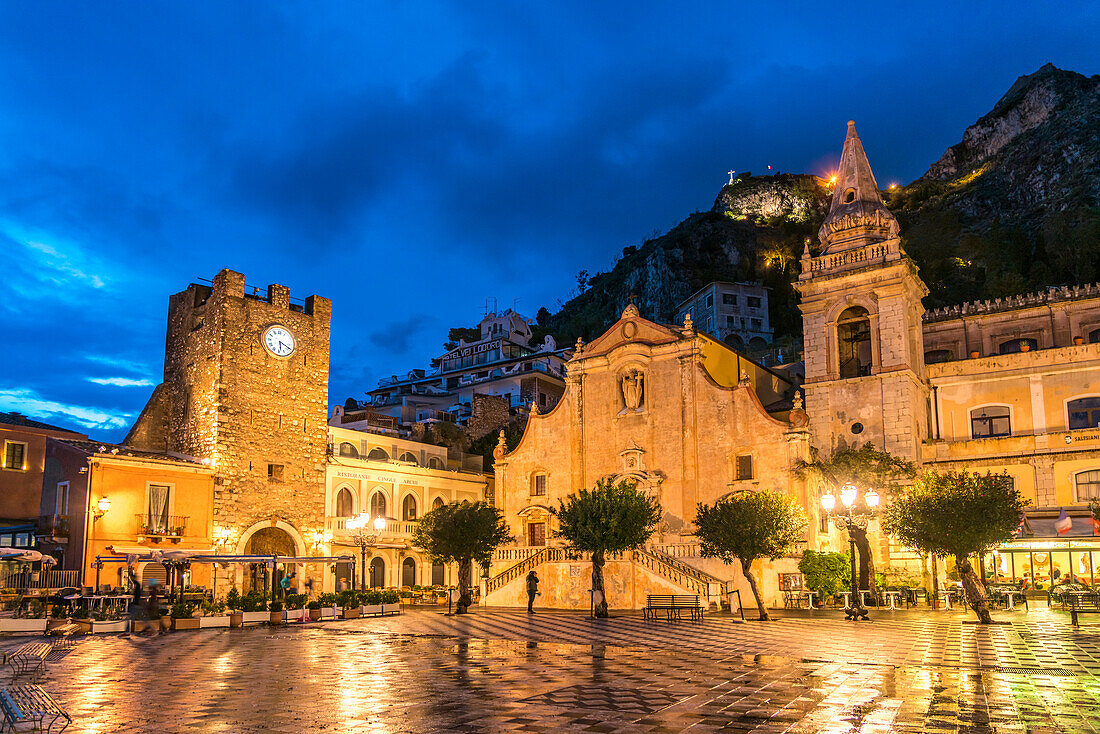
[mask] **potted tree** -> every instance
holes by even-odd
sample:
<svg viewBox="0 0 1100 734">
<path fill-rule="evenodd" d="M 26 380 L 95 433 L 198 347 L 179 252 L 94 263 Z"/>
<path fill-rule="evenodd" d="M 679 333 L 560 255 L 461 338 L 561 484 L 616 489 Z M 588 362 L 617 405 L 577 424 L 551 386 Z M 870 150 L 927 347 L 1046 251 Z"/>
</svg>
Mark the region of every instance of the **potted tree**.
<svg viewBox="0 0 1100 734">
<path fill-rule="evenodd" d="M 351 589 L 345 589 L 337 594 L 337 603 L 342 609 L 342 619 L 353 619 L 360 617 L 360 609 L 358 599 L 358 592 Z"/>
<path fill-rule="evenodd" d="M 270 618 L 268 609 L 266 596 L 259 592 L 253 591 L 244 596 L 242 600 L 242 623 L 246 624 L 261 623 L 268 622 Z"/>
<path fill-rule="evenodd" d="M 171 627 L 173 631 L 182 630 L 190 630 L 199 629 L 200 626 L 199 619 L 192 616 L 196 608 L 190 603 L 179 602 L 172 605 L 170 613 L 171 621 Z"/>
<path fill-rule="evenodd" d="M 229 626 L 232 628 L 242 628 L 244 617 L 242 610 L 243 600 L 238 590 L 234 587 L 228 592 L 225 602 L 226 606 L 229 610 Z"/>
<path fill-rule="evenodd" d="M 384 615 L 389 614 L 401 614 L 401 599 L 397 591 L 393 590 L 387 590 L 381 593 L 382 608 L 380 612 Z"/>
<path fill-rule="evenodd" d="M 284 624 L 286 619 L 285 613 L 283 607 L 283 602 L 276 600 L 269 603 L 269 616 L 268 621 L 271 626 L 278 626 Z"/>
<path fill-rule="evenodd" d="M 216 599 L 212 601 L 203 601 L 202 606 L 203 616 L 198 619 L 199 623 L 199 628 L 228 628 L 230 625 L 230 617 L 225 614 L 226 608 L 226 601 Z"/>
<path fill-rule="evenodd" d="M 322 609 L 320 601 L 316 600 L 313 600 L 308 602 L 307 606 L 309 619 L 312 621 L 320 621 L 322 616 Z"/>
<path fill-rule="evenodd" d="M 383 592 L 379 590 L 369 590 L 364 592 L 360 592 L 360 604 L 361 602 L 360 613 L 365 616 L 383 615 Z"/>
<path fill-rule="evenodd" d="M 296 622 L 305 621 L 308 617 L 305 608 L 309 598 L 306 594 L 288 593 L 285 597 L 285 605 L 287 610 L 286 617 L 286 621 L 290 622 L 292 621 Z"/>
</svg>

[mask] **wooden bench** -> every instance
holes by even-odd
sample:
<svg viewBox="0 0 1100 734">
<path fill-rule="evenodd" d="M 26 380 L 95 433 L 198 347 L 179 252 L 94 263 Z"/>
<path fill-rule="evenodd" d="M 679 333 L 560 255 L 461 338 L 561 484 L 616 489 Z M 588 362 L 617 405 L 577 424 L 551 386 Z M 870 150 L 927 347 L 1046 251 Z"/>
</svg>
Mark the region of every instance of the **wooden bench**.
<svg viewBox="0 0 1100 734">
<path fill-rule="evenodd" d="M 647 603 L 643 610 L 643 618 L 648 619 L 655 619 L 659 612 L 664 612 L 668 620 L 680 619 L 683 611 L 689 611 L 692 620 L 702 620 L 703 608 L 699 603 L 697 595 L 647 595 Z"/>
<path fill-rule="evenodd" d="M 53 646 L 47 643 L 28 643 L 18 648 L 13 652 L 6 654 L 4 663 L 12 667 L 13 673 L 13 678 L 29 673 L 32 677 L 40 676 L 44 669 L 47 656 L 53 651 Z"/>
<path fill-rule="evenodd" d="M 0 689 L 0 711 L 3 715 L 5 727 L 14 732 L 18 724 L 30 724 L 33 731 L 44 731 L 48 734 L 53 734 L 52 727 L 62 719 L 64 723 L 56 732 L 61 732 L 72 722 L 72 718 L 63 710 L 58 705 L 47 692 L 37 685 L 24 685 Z"/>
<path fill-rule="evenodd" d="M 81 632 L 81 627 L 74 623 L 69 623 L 47 630 L 45 634 L 54 638 L 53 646 L 57 648 L 72 646 L 70 645 L 74 644 L 73 636 Z"/>
<path fill-rule="evenodd" d="M 1078 614 L 1089 613 L 1100 613 L 1100 596 L 1091 594 L 1089 595 L 1075 595 L 1069 598 L 1069 606 L 1071 614 L 1071 624 L 1075 627 L 1079 626 Z"/>
</svg>

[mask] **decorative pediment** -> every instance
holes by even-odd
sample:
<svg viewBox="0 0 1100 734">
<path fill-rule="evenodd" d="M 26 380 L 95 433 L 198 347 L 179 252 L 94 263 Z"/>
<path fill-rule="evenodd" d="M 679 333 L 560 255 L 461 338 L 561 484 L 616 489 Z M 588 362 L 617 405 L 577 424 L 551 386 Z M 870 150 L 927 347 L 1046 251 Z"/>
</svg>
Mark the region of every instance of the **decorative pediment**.
<svg viewBox="0 0 1100 734">
<path fill-rule="evenodd" d="M 620 320 L 615 323 L 602 335 L 583 347 L 583 354 L 578 355 L 581 359 L 604 355 L 623 345 L 630 344 L 639 344 L 654 345 L 671 343 L 683 338 L 679 331 L 643 318 L 637 315 L 637 309 L 631 306 Z M 632 310 L 634 315 L 627 315 Z"/>
</svg>

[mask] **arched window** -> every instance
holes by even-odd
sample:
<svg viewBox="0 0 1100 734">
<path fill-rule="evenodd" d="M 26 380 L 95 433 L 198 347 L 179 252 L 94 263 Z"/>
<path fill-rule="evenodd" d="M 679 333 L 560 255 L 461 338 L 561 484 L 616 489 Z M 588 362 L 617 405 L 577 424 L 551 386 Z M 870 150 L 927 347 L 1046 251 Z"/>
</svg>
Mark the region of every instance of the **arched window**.
<svg viewBox="0 0 1100 734">
<path fill-rule="evenodd" d="M 359 453 L 356 447 L 352 444 L 348 442 L 341 442 L 339 449 L 339 455 L 342 457 L 359 458 Z"/>
<path fill-rule="evenodd" d="M 439 509 L 445 505 L 444 499 L 437 497 L 434 501 L 432 507 L 433 510 Z"/>
<path fill-rule="evenodd" d="M 417 507 L 415 497 L 412 494 L 406 495 L 402 503 L 402 519 L 405 521 L 415 521 L 417 518 Z"/>
<path fill-rule="evenodd" d="M 844 310 L 840 315 L 837 322 L 837 331 L 840 378 L 852 378 L 871 374 L 871 340 L 869 315 L 866 309 L 858 306 L 853 306 Z"/>
<path fill-rule="evenodd" d="M 416 584 L 416 563 L 412 558 L 406 557 L 402 562 L 402 574 L 401 583 L 402 587 L 410 587 Z"/>
<path fill-rule="evenodd" d="M 402 462 L 407 462 L 418 465 L 418 462 L 416 456 L 410 452 L 405 452 L 400 455 L 398 460 Z"/>
<path fill-rule="evenodd" d="M 379 557 L 374 557 L 369 564 L 369 586 L 372 588 L 379 588 L 385 586 L 385 561 Z"/>
<path fill-rule="evenodd" d="M 531 496 L 546 496 L 548 480 L 546 473 L 537 473 L 532 476 L 531 483 Z"/>
<path fill-rule="evenodd" d="M 375 447 L 369 451 L 366 458 L 369 460 L 388 461 L 389 457 L 388 453 L 383 449 L 379 447 Z"/>
<path fill-rule="evenodd" d="M 1100 397 L 1085 397 L 1067 402 L 1068 426 L 1070 430 L 1096 427 L 1100 426 Z"/>
<path fill-rule="evenodd" d="M 433 456 L 428 459 L 428 468 L 433 469 L 441 470 L 445 469 L 444 463 L 439 457 Z"/>
<path fill-rule="evenodd" d="M 341 488 L 338 493 L 336 501 L 336 516 L 346 518 L 354 516 L 353 495 L 349 489 L 345 488 Z"/>
<path fill-rule="evenodd" d="M 1090 470 L 1075 474 L 1076 496 L 1076 502 L 1081 503 L 1093 500 L 1100 500 L 1100 470 Z"/>
<path fill-rule="evenodd" d="M 1006 341 L 1000 344 L 999 349 L 999 354 L 1006 354 L 1024 351 L 1024 345 L 1027 345 L 1027 351 L 1035 351 L 1038 347 L 1037 340 L 1033 338 L 1018 338 Z"/>
<path fill-rule="evenodd" d="M 929 350 L 925 353 L 924 358 L 926 364 L 933 364 L 946 362 L 954 360 L 953 351 L 946 349 Z"/>
<path fill-rule="evenodd" d="M 1100 328 L 1090 331 L 1088 338 L 1088 343 L 1100 343 Z"/>
<path fill-rule="evenodd" d="M 1010 409 L 1006 406 L 987 406 L 980 408 L 976 408 L 970 412 L 972 428 L 972 438 L 985 438 L 1011 435 Z"/>
<path fill-rule="evenodd" d="M 371 497 L 370 504 L 370 515 L 372 518 L 381 517 L 386 517 L 386 499 L 384 493 L 380 491 L 376 491 Z"/>
</svg>

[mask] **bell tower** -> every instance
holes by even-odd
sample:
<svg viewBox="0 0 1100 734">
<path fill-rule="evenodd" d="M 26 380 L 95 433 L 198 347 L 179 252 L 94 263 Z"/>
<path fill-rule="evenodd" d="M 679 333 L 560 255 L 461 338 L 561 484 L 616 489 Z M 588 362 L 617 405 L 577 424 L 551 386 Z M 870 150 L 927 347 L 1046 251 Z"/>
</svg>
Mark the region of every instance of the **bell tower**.
<svg viewBox="0 0 1100 734">
<path fill-rule="evenodd" d="M 807 244 L 801 259 L 802 271 L 796 287 L 800 294 L 804 333 L 806 410 L 811 417 L 811 441 L 822 451 L 870 442 L 902 458 L 919 459 L 919 446 L 928 434 L 928 390 L 924 365 L 921 299 L 929 292 L 900 244 L 898 221 L 885 205 L 853 122 L 849 121 L 830 210 L 820 229 L 821 255 L 812 257 Z"/>
</svg>

